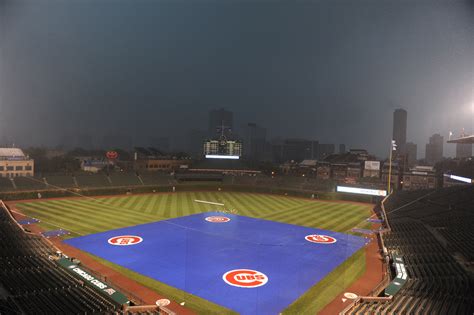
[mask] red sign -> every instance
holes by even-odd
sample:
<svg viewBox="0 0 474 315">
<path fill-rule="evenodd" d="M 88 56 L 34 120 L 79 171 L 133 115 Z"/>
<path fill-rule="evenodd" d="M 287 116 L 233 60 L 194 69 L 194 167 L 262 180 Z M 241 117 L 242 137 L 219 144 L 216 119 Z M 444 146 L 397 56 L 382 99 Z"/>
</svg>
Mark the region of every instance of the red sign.
<svg viewBox="0 0 474 315">
<path fill-rule="evenodd" d="M 114 160 L 118 158 L 118 153 L 115 151 L 110 151 L 106 152 L 106 157 L 110 160 Z"/>
<path fill-rule="evenodd" d="M 205 220 L 209 222 L 216 223 L 225 223 L 230 221 L 231 219 L 227 217 L 223 216 L 209 216 L 211 217 L 206 217 Z"/>
<path fill-rule="evenodd" d="M 116 236 L 109 239 L 108 238 L 108 243 L 112 245 L 119 246 L 123 246 L 134 245 L 142 242 L 143 240 L 144 239 L 138 236 L 128 235 L 123 235 L 121 236 Z"/>
<path fill-rule="evenodd" d="M 332 244 L 336 242 L 337 240 L 331 236 L 314 234 L 312 235 L 308 235 L 304 238 L 308 241 L 313 243 L 324 244 Z"/>
<path fill-rule="evenodd" d="M 226 272 L 222 277 L 224 281 L 228 284 L 232 286 L 243 288 L 254 288 L 259 287 L 265 285 L 268 281 L 268 277 L 264 274 L 258 271 L 249 269 L 237 269 Z"/>
</svg>

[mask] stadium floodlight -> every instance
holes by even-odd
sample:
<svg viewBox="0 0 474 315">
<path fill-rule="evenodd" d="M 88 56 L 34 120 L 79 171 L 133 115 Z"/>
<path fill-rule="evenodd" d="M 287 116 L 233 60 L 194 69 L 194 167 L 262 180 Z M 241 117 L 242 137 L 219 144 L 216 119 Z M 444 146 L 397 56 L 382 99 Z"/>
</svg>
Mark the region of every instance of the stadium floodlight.
<svg viewBox="0 0 474 315">
<path fill-rule="evenodd" d="M 387 195 L 387 191 L 385 190 L 370 189 L 364 188 L 353 187 L 343 186 L 337 186 L 336 189 L 337 192 L 342 192 L 359 194 L 377 196 L 381 196 L 385 197 Z"/>
<path fill-rule="evenodd" d="M 444 176 L 452 179 L 455 180 L 462 182 L 469 183 L 469 184 L 473 183 L 473 180 L 470 178 L 463 177 L 455 175 L 445 174 L 444 175 Z"/>
<path fill-rule="evenodd" d="M 235 160 L 240 158 L 239 156 L 231 155 L 205 155 L 205 158 L 210 159 L 233 159 Z"/>
</svg>

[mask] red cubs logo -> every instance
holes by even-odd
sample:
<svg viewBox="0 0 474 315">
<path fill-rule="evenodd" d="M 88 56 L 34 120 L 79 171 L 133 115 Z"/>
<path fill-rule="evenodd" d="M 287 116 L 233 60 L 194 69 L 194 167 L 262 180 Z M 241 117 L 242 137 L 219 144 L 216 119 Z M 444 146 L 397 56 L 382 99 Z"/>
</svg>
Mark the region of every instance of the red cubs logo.
<svg viewBox="0 0 474 315">
<path fill-rule="evenodd" d="M 255 270 L 245 269 L 237 269 L 226 272 L 222 277 L 225 282 L 230 285 L 243 288 L 254 288 L 259 287 L 265 285 L 268 281 L 268 277 L 264 274 L 260 272 Z"/>
<path fill-rule="evenodd" d="M 209 222 L 216 223 L 225 223 L 230 221 L 231 219 L 227 217 L 223 216 L 209 216 L 211 217 L 206 217 L 205 220 Z"/>
<path fill-rule="evenodd" d="M 336 242 L 337 240 L 331 236 L 314 234 L 312 235 L 308 235 L 304 238 L 308 241 L 313 243 L 324 244 L 332 244 Z"/>
<path fill-rule="evenodd" d="M 140 243 L 144 240 L 142 238 L 138 236 L 128 235 L 121 235 L 123 236 L 118 236 L 108 239 L 108 243 L 112 245 L 120 246 L 124 246 L 133 245 Z"/>
</svg>

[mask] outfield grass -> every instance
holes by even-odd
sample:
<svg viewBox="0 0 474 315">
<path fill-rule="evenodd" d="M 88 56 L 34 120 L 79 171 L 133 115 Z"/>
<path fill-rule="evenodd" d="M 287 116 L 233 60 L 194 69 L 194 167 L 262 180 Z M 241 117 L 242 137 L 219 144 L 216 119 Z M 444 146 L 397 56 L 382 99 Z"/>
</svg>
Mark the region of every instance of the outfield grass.
<svg viewBox="0 0 474 315">
<path fill-rule="evenodd" d="M 281 196 L 231 192 L 183 192 L 179 193 L 121 196 L 106 198 L 90 198 L 49 200 L 17 203 L 17 207 L 26 215 L 40 219 L 42 227 L 49 229 L 63 228 L 72 232 L 72 237 L 94 233 L 208 211 L 225 210 L 241 215 L 310 227 L 342 232 L 347 232 L 354 227 L 365 228 L 369 225 L 364 221 L 370 214 L 370 206 L 361 204 L 328 202 Z M 346 287 L 359 277 L 365 271 L 365 258 L 363 251 L 359 251 L 288 307 L 284 313 L 291 314 L 314 313 L 321 309 Z M 187 306 L 203 314 L 227 314 L 232 313 L 227 309 L 116 265 L 94 257 L 102 262 L 162 294 L 178 301 L 185 300 Z M 225 203 L 224 207 L 194 202 L 195 199 Z"/>
</svg>

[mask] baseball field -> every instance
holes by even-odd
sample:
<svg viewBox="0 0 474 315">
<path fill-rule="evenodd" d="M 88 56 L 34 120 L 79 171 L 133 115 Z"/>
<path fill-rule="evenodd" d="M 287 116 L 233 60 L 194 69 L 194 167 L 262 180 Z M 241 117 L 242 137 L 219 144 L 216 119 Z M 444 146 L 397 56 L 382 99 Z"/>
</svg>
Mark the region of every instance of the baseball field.
<svg viewBox="0 0 474 315">
<path fill-rule="evenodd" d="M 184 301 L 186 305 L 199 313 L 229 314 L 241 310 L 233 304 L 226 305 L 224 299 L 220 299 L 219 295 L 228 296 L 223 290 L 200 292 L 201 287 L 211 287 L 210 283 L 198 285 L 201 278 L 188 272 L 184 277 L 178 269 L 170 270 L 171 266 L 193 270 L 197 268 L 189 263 L 203 264 L 199 268 L 222 268 L 242 259 L 244 269 L 254 265 L 260 268 L 268 267 L 270 277 L 267 284 L 250 292 L 261 292 L 254 308 L 242 308 L 242 312 L 253 313 L 257 309 L 264 310 L 275 303 L 264 303 L 263 296 L 270 300 L 278 296 L 288 296 L 285 292 L 301 292 L 278 310 L 286 314 L 313 314 L 320 310 L 337 295 L 365 272 L 365 255 L 360 237 L 349 231 L 354 227 L 367 228 L 369 224 L 365 221 L 371 214 L 371 206 L 359 203 L 333 202 L 273 195 L 216 191 L 212 192 L 185 192 L 107 197 L 89 197 L 23 202 L 16 203 L 17 208 L 26 215 L 41 220 L 40 226 L 46 230 L 67 229 L 71 234 L 65 237 L 71 244 L 89 253 L 101 262 L 168 297 L 179 302 Z M 150 231 L 139 246 L 151 246 L 146 240 L 162 238 L 160 245 L 161 252 L 157 259 L 166 259 L 168 253 L 170 262 L 174 252 L 177 258 L 187 254 L 186 264 L 156 264 L 156 270 L 169 270 L 173 277 L 161 279 L 159 271 L 155 276 L 148 266 L 143 266 L 150 252 L 157 252 L 149 247 L 131 247 L 141 263 L 132 264 L 128 261 L 118 260 L 104 254 L 107 247 L 90 250 L 79 241 L 73 241 L 104 235 L 121 235 L 132 231 L 136 236 L 142 231 Z M 319 248 L 294 240 L 300 237 L 298 233 L 329 235 L 338 239 L 337 246 L 324 245 Z M 205 216 L 208 211 L 213 216 L 221 214 L 230 218 L 233 225 L 206 226 L 201 224 L 198 214 Z M 210 248 L 218 247 L 219 251 L 212 252 L 196 251 L 190 245 L 201 248 L 204 243 Z M 294 287 L 277 286 L 279 277 L 286 283 L 294 283 Z M 308 287 L 306 278 L 310 278 L 312 269 L 316 269 L 313 282 Z M 177 242 L 183 235 L 189 235 L 185 243 Z M 257 231 L 261 228 L 267 234 L 278 231 L 273 237 Z M 318 265 L 305 264 L 305 260 L 317 261 Z M 170 229 L 170 225 L 186 231 L 180 234 L 177 228 Z M 288 257 L 287 263 L 283 263 L 282 257 Z M 281 259 L 281 265 L 274 264 Z M 243 289 L 248 296 L 249 289 Z M 240 291 L 234 291 L 237 298 Z M 225 253 L 220 256 L 212 253 Z M 247 297 L 242 296 L 243 304 Z M 179 249 L 186 246 L 186 251 Z M 292 270 L 284 267 L 291 266 Z"/>
</svg>

